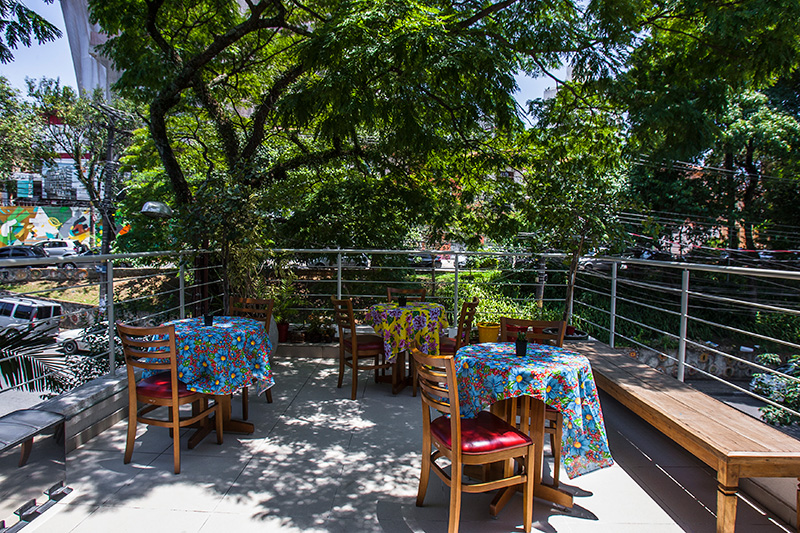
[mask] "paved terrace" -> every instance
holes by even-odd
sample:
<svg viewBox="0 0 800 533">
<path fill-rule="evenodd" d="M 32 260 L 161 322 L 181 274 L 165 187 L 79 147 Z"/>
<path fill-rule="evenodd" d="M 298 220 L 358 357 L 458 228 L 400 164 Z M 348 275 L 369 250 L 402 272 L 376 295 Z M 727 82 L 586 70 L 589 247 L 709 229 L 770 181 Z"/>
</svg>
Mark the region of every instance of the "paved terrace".
<svg viewBox="0 0 800 533">
<path fill-rule="evenodd" d="M 222 447 L 210 436 L 193 450 L 182 449 L 182 474 L 173 475 L 171 443 L 167 429 L 141 426 L 131 464 L 123 465 L 125 420 L 68 455 L 67 477 L 74 492 L 24 529 L 25 533 L 187 532 L 192 533 L 339 532 L 445 532 L 447 528 L 448 489 L 433 475 L 424 508 L 415 507 L 421 451 L 421 406 L 408 389 L 393 397 L 387 384 L 376 385 L 367 373 L 361 375 L 358 401 L 349 400 L 349 374 L 342 389 L 336 389 L 337 363 L 329 358 L 275 358 L 276 383 L 273 405 L 260 398 L 251 398 L 250 417 L 257 429 L 253 435 L 226 434 Z M 711 532 L 715 531 L 716 484 L 713 472 L 609 397 L 600 395 L 615 466 L 571 480 L 562 472 L 563 486 L 575 494 L 576 507 L 569 512 L 536 499 L 533 529 L 546 532 Z M 487 511 L 492 494 L 463 495 L 461 531 L 487 533 L 521 531 L 522 512 L 519 495 L 494 520 Z M 742 533 L 791 531 L 778 520 L 741 498 L 736 529 Z M 240 413 L 238 401 L 233 410 Z"/>
</svg>

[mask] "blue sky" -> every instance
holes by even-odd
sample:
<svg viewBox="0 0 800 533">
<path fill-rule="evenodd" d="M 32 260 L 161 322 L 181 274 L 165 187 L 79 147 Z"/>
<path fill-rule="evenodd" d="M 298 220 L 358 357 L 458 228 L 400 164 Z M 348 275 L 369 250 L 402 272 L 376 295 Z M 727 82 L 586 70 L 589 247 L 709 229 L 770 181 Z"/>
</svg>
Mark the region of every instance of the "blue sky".
<svg viewBox="0 0 800 533">
<path fill-rule="evenodd" d="M 62 84 L 77 87 L 76 79 L 64 26 L 64 22 L 59 0 L 55 0 L 52 4 L 47 4 L 42 0 L 29 0 L 26 5 L 60 28 L 63 34 L 61 38 L 53 42 L 42 45 L 35 44 L 30 48 L 23 47 L 13 51 L 15 59 L 10 65 L 0 65 L 0 74 L 6 77 L 12 85 L 25 94 L 26 90 L 25 80 L 26 76 L 35 79 L 39 79 L 44 76 L 51 78 L 59 78 Z M 521 89 L 516 96 L 518 101 L 524 106 L 526 101 L 542 97 L 545 88 L 553 85 L 552 80 L 543 78 L 536 79 L 521 77 L 517 79 Z"/>
</svg>

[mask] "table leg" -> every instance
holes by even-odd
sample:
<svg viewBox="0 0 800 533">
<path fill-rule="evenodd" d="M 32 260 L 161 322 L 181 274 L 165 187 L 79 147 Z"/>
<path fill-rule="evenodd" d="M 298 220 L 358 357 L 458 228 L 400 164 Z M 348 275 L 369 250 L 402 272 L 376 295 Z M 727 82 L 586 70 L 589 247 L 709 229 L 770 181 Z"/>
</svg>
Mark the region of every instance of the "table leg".
<svg viewBox="0 0 800 533">
<path fill-rule="evenodd" d="M 534 496 L 568 508 L 573 507 L 573 498 L 571 494 L 542 483 L 544 458 L 543 449 L 545 434 L 544 430 L 545 412 L 545 405 L 543 401 L 527 396 L 520 399 L 520 430 L 530 435 L 534 444 L 535 463 L 532 470 L 534 477 Z M 516 409 L 509 405 L 497 405 L 517 401 L 516 398 L 497 403 L 492 406 L 492 412 L 504 418 L 516 427 Z M 495 497 L 490 506 L 491 515 L 496 515 L 505 505 L 518 487 L 509 487 L 499 492 Z"/>
<path fill-rule="evenodd" d="M 232 394 L 225 394 L 223 395 L 215 395 L 215 401 L 220 403 L 222 412 L 223 432 L 250 434 L 254 433 L 254 424 L 240 420 L 231 418 L 231 404 Z M 189 439 L 189 449 L 193 448 L 216 427 L 212 421 L 208 421 L 195 432 Z"/>
</svg>

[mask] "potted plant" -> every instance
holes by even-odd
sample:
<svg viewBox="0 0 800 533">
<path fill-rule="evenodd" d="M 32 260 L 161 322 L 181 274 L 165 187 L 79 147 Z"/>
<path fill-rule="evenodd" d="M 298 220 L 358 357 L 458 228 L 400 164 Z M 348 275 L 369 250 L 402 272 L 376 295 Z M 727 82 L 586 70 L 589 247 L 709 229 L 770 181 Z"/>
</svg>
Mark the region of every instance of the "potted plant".
<svg viewBox="0 0 800 533">
<path fill-rule="evenodd" d="M 276 323 L 278 330 L 278 342 L 287 342 L 290 320 L 299 314 L 296 308 L 302 301 L 295 291 L 294 282 L 294 275 L 287 273 L 282 276 L 276 284 L 271 287 L 271 297 L 274 301 L 273 306 L 273 317 Z"/>
</svg>

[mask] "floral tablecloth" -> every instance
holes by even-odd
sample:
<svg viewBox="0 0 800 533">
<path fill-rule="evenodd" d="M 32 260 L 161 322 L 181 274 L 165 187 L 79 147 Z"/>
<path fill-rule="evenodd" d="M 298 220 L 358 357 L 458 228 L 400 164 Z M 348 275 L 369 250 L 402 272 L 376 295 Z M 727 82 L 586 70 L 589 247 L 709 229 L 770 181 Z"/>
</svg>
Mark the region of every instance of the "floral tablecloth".
<svg viewBox="0 0 800 533">
<path fill-rule="evenodd" d="M 185 383 L 189 390 L 211 394 L 231 394 L 254 381 L 259 394 L 275 384 L 268 359 L 272 349 L 268 334 L 262 322 L 253 319 L 234 317 L 214 317 L 212 326 L 205 326 L 202 318 L 195 318 L 178 320 L 166 323 L 175 326 L 179 379 Z"/>
<path fill-rule="evenodd" d="M 471 418 L 497 401 L 527 395 L 538 399 L 560 411 L 564 416 L 562 463 L 571 478 L 614 464 L 609 449 L 600 405 L 590 363 L 586 357 L 566 349 L 529 342 L 525 358 L 515 356 L 515 343 L 486 343 L 466 346 L 460 349 L 455 356 L 461 413 L 463 417 Z"/>
<path fill-rule="evenodd" d="M 412 342 L 416 340 L 423 352 L 429 354 L 439 354 L 439 338 L 443 329 L 448 327 L 444 306 L 439 304 L 427 302 L 407 302 L 405 306 L 400 306 L 398 302 L 389 302 L 374 305 L 369 308 L 366 315 L 367 322 L 371 324 L 378 335 L 382 336 L 384 340 L 384 350 L 388 362 L 392 360 L 400 353 L 411 348 Z"/>
</svg>

